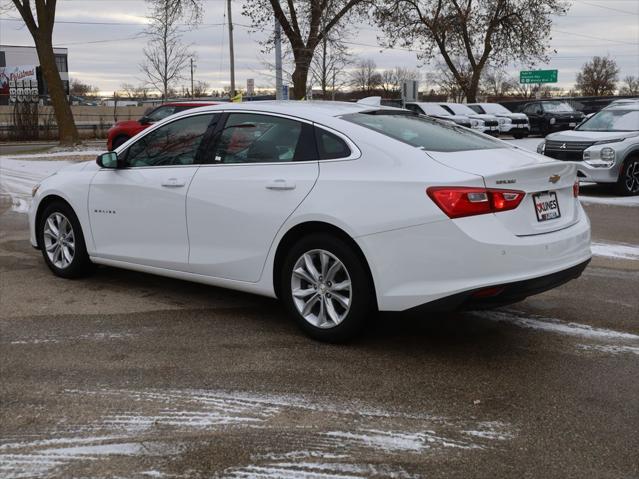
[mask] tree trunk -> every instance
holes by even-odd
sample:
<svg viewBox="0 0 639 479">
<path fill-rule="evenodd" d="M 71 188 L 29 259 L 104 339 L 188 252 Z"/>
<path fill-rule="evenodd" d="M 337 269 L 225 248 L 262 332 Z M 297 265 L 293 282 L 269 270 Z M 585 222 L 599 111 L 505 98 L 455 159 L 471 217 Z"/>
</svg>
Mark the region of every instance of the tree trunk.
<svg viewBox="0 0 639 479">
<path fill-rule="evenodd" d="M 80 142 L 72 111 L 66 97 L 66 93 L 55 62 L 55 56 L 51 42 L 40 39 L 36 44 L 41 70 L 47 85 L 58 128 L 60 145 L 74 145 Z"/>
<path fill-rule="evenodd" d="M 479 84 L 481 76 L 481 70 L 474 72 L 471 79 L 470 83 L 465 90 L 466 100 L 467 103 L 477 103 L 477 96 L 479 88 Z"/>
<path fill-rule="evenodd" d="M 309 69 L 311 58 L 307 55 L 300 55 L 295 60 L 295 68 L 292 75 L 293 89 L 292 99 L 297 100 L 305 99 L 306 93 L 306 88 Z"/>
</svg>

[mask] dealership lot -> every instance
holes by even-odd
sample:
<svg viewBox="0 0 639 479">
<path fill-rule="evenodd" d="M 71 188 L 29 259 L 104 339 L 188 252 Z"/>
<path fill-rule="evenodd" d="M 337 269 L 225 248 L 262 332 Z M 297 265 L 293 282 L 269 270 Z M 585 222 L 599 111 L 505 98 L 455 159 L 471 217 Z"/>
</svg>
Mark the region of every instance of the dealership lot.
<svg viewBox="0 0 639 479">
<path fill-rule="evenodd" d="M 568 477 L 634 477 L 638 476 L 639 398 L 639 204 L 634 199 L 612 198 L 604 188 L 583 186 L 583 202 L 592 222 L 595 258 L 580 280 L 498 311 L 422 316 L 387 314 L 370 317 L 370 328 L 364 338 L 344 347 L 315 343 L 301 335 L 275 300 L 104 267 L 86 280 L 65 281 L 50 275 L 39 254 L 28 245 L 26 215 L 4 205 L 0 219 L 0 350 L 1 358 L 0 477 L 477 477 L 500 476 Z M 30 176 L 25 173 L 20 184 L 26 192 Z M 520 143 L 532 150 L 538 138 Z"/>
</svg>

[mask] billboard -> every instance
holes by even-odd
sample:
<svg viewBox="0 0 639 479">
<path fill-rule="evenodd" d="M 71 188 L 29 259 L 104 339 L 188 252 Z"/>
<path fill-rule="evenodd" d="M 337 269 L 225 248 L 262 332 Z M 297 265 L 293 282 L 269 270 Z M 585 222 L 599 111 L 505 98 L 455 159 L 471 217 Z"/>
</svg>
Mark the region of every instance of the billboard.
<svg viewBox="0 0 639 479">
<path fill-rule="evenodd" d="M 20 102 L 37 102 L 39 98 L 39 94 L 37 74 L 37 65 L 22 65 L 20 66 L 12 66 L 0 67 L 0 96 L 8 96 L 11 103 Z"/>
</svg>

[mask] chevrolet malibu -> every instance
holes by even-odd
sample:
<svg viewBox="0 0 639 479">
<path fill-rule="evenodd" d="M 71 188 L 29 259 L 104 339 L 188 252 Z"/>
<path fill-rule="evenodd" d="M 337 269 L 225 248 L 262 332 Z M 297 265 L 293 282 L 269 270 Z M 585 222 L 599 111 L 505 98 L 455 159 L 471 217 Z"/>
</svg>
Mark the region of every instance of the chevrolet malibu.
<svg viewBox="0 0 639 479">
<path fill-rule="evenodd" d="M 471 130 L 398 109 L 332 102 L 257 102 L 198 108 L 169 117 L 92 162 L 76 164 L 44 180 L 36 189 L 29 216 L 31 243 L 42 251 L 44 260 L 53 273 L 64 278 L 82 277 L 99 264 L 151 273 L 280 298 L 300 327 L 313 338 L 328 341 L 344 341 L 361 331 L 373 311 L 432 311 L 491 307 L 512 303 L 578 277 L 590 260 L 590 223 L 578 200 L 578 185 L 575 165 L 527 152 Z"/>
</svg>

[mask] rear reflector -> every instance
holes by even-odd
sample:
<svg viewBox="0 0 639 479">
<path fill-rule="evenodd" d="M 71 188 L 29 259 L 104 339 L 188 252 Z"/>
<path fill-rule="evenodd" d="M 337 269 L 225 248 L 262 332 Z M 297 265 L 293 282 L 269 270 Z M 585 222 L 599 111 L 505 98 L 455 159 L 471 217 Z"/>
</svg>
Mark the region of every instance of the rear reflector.
<svg viewBox="0 0 639 479">
<path fill-rule="evenodd" d="M 472 295 L 473 298 L 487 298 L 496 296 L 502 293 L 505 289 L 505 287 L 491 287 L 483 289 L 474 292 Z"/>
<path fill-rule="evenodd" d="M 431 187 L 426 190 L 428 195 L 449 218 L 459 218 L 469 216 L 500 212 L 515 209 L 521 202 L 526 194 L 522 191 L 468 187 Z"/>
<path fill-rule="evenodd" d="M 576 199 L 579 195 L 580 188 L 580 184 L 578 180 L 574 182 L 573 189 L 573 194 Z"/>
</svg>

